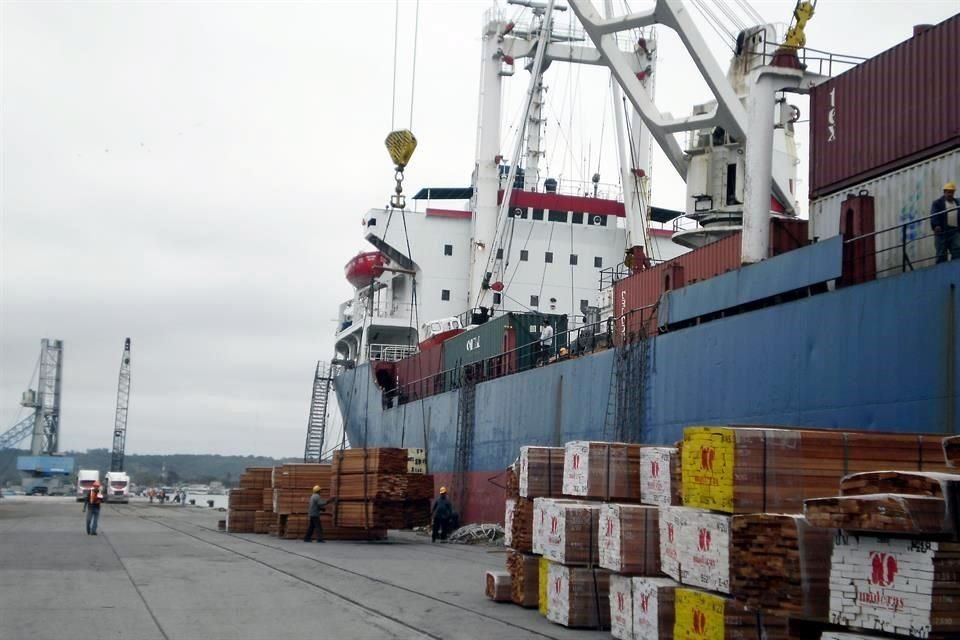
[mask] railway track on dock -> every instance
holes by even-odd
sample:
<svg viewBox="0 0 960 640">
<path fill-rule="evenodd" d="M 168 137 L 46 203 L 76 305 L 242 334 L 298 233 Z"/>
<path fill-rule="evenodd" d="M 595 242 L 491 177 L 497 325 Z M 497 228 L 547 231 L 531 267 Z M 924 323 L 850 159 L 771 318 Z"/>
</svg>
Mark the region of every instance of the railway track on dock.
<svg viewBox="0 0 960 640">
<path fill-rule="evenodd" d="M 185 521 L 176 522 L 176 526 L 157 517 L 143 514 L 150 508 L 125 504 L 123 508 L 111 505 L 116 512 L 122 515 L 139 518 L 260 565 L 291 578 L 363 610 L 371 615 L 383 618 L 426 637 L 441 640 L 445 637 L 392 615 L 387 614 L 356 599 L 345 595 L 335 587 L 329 587 L 246 552 L 207 538 L 204 534 L 211 534 L 255 547 L 292 557 L 389 589 L 396 590 L 428 601 L 433 604 L 451 608 L 465 614 L 476 616 L 486 622 L 504 626 L 531 636 L 553 640 L 562 640 L 558 637 L 530 627 L 505 620 L 480 610 L 439 597 L 429 593 L 387 580 L 367 572 L 359 571 L 310 555 L 236 534 L 219 531 L 211 527 Z M 412 549 L 414 545 L 399 546 L 404 554 Z M 184 529 L 179 525 L 185 525 L 195 531 Z"/>
</svg>

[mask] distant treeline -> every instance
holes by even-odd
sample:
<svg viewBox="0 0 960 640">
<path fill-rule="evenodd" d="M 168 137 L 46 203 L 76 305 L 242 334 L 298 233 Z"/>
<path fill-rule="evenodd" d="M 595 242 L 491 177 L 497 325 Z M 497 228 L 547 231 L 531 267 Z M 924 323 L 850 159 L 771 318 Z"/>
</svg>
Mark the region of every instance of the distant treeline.
<svg viewBox="0 0 960 640">
<path fill-rule="evenodd" d="M 259 456 L 230 456 L 203 454 L 144 455 L 126 454 L 125 459 L 125 471 L 130 475 L 133 482 L 139 486 L 167 484 L 207 484 L 218 481 L 229 487 L 235 486 L 241 473 L 249 466 L 273 466 L 300 460 L 294 459 L 277 459 Z M 75 460 L 75 469 L 97 469 L 102 473 L 109 470 L 111 454 L 108 449 L 92 449 L 84 452 L 64 452 L 64 456 L 72 456 Z M 0 486 L 20 485 L 21 475 L 16 469 L 16 458 L 21 455 L 30 455 L 27 450 L 2 449 L 0 453 Z M 161 478 L 165 466 L 166 479 Z"/>
</svg>

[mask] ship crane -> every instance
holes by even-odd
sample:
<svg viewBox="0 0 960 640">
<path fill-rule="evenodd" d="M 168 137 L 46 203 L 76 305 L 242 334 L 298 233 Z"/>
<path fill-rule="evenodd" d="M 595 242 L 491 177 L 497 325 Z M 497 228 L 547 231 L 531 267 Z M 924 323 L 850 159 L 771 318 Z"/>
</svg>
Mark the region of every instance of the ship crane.
<svg viewBox="0 0 960 640">
<path fill-rule="evenodd" d="M 129 337 L 125 340 L 119 375 L 113 442 L 110 471 L 119 472 L 124 470 L 125 443 L 131 379 L 131 341 Z"/>
<path fill-rule="evenodd" d="M 0 449 L 15 447 L 24 439 L 32 435 L 30 451 L 32 456 L 48 456 L 57 453 L 59 446 L 60 406 L 62 381 L 63 340 L 43 339 L 37 370 L 37 389 L 29 389 L 23 393 L 20 405 L 25 408 L 32 409 L 33 413 L 15 424 L 0 436 Z"/>
</svg>

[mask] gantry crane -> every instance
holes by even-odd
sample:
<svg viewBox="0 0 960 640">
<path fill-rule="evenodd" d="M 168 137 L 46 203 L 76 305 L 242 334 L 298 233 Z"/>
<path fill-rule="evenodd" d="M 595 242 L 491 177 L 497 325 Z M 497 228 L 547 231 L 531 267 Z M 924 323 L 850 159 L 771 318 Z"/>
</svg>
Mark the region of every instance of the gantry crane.
<svg viewBox="0 0 960 640">
<path fill-rule="evenodd" d="M 131 338 L 126 338 L 120 367 L 117 396 L 116 410 L 110 471 L 117 472 L 124 470 L 125 441 L 126 434 L 131 378 L 130 366 L 131 362 Z"/>
<path fill-rule="evenodd" d="M 59 443 L 60 409 L 63 357 L 63 340 L 43 339 L 41 343 L 41 351 L 37 367 L 37 388 L 25 391 L 22 396 L 21 406 L 34 410 L 32 414 L 21 420 L 8 430 L 0 435 L 0 449 L 16 446 L 28 436 L 32 434 L 30 451 L 32 456 L 48 456 L 58 453 Z"/>
</svg>

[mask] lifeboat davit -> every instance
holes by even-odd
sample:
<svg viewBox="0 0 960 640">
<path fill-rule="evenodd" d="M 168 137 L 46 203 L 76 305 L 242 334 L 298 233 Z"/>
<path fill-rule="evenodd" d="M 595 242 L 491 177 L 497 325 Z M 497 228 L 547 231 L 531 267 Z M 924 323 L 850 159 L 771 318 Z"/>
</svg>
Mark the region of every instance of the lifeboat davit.
<svg viewBox="0 0 960 640">
<path fill-rule="evenodd" d="M 381 276 L 388 261 L 385 255 L 378 251 L 370 252 L 361 253 L 354 257 L 345 265 L 345 271 L 346 279 L 357 289 L 370 285 L 371 281 Z"/>
</svg>

